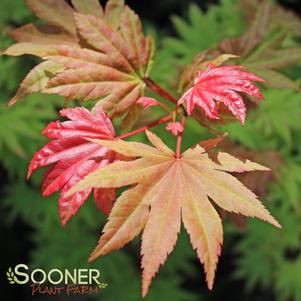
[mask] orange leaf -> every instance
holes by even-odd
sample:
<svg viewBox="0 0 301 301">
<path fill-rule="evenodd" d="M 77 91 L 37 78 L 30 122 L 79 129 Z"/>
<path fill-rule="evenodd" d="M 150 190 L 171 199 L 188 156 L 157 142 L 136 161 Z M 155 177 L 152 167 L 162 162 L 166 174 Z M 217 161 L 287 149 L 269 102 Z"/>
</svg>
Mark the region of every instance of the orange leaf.
<svg viewBox="0 0 301 301">
<path fill-rule="evenodd" d="M 71 0 L 72 3 L 74 7 L 77 11 L 78 12 L 83 14 L 87 14 L 102 18 L 103 16 L 103 10 L 99 2 L 99 0 Z"/>
<path fill-rule="evenodd" d="M 67 1 L 63 0 L 26 0 L 27 4 L 33 13 L 41 19 L 45 21 L 49 24 L 57 26 L 62 28 L 68 32 L 74 35 L 76 34 L 76 30 L 74 21 L 73 16 L 73 11 L 71 7 L 67 3 Z"/>
<path fill-rule="evenodd" d="M 44 26 L 26 25 L 13 31 L 10 36 L 18 42 L 5 50 L 2 54 L 17 56 L 27 54 L 36 55 L 45 60 L 52 60 L 64 66 L 64 72 L 50 78 L 37 92 L 58 94 L 68 99 L 83 101 L 97 101 L 111 118 L 121 116 L 134 106 L 146 87 L 143 78 L 147 76 L 150 68 L 154 51 L 153 42 L 150 37 L 145 37 L 143 33 L 140 19 L 130 8 L 125 5 L 123 0 L 108 0 L 104 10 L 100 5 L 98 0 L 72 1 L 73 7 L 64 0 L 27 0 L 28 5 L 35 14 L 48 24 Z M 24 89 L 24 95 L 32 93 L 31 89 Z"/>
<path fill-rule="evenodd" d="M 209 197 L 223 209 L 248 216 L 258 217 L 280 228 L 279 224 L 259 201 L 256 196 L 234 177 L 227 172 L 237 171 L 242 172 L 254 170 L 268 170 L 264 167 L 250 161 L 243 162 L 225 153 L 219 153 L 217 157 L 220 164 L 216 163 L 210 159 L 205 150 L 198 145 L 194 148 L 185 151 L 178 160 L 174 153 L 153 133 L 147 132 L 148 137 L 155 148 L 141 143 L 118 140 L 91 140 L 122 155 L 139 158 L 132 161 L 122 162 L 116 162 L 97 170 L 89 175 L 66 194 L 71 194 L 81 190 L 96 187 L 102 188 L 119 187 L 134 184 L 138 184 L 122 194 L 116 202 L 100 240 L 91 256 L 90 260 L 120 248 L 137 236 L 144 226 L 141 251 L 143 272 L 142 283 L 142 296 L 146 295 L 152 279 L 173 249 L 180 229 L 181 210 L 184 225 L 190 236 L 193 247 L 197 252 L 199 259 L 204 265 L 208 287 L 212 288 L 217 264 L 223 238 L 223 232 L 220 218 L 210 201 Z"/>
</svg>

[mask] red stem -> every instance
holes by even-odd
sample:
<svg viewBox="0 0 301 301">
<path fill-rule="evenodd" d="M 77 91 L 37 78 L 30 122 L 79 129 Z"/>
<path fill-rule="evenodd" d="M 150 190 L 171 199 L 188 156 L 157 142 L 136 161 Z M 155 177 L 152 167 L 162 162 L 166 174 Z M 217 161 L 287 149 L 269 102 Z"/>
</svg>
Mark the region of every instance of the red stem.
<svg viewBox="0 0 301 301">
<path fill-rule="evenodd" d="M 170 101 L 174 104 L 176 104 L 176 114 L 178 114 L 178 108 L 177 104 L 179 100 L 170 94 L 158 84 L 156 82 L 149 78 L 145 78 L 143 79 L 146 85 L 153 91 L 161 96 L 165 99 Z M 155 126 L 166 122 L 172 119 L 173 118 L 172 114 L 170 114 L 159 120 L 153 122 L 148 125 L 145 126 L 119 136 L 119 137 L 116 138 L 122 139 L 135 135 Z M 184 115 L 182 119 L 181 123 L 183 127 L 183 132 L 178 135 L 177 141 L 176 154 L 176 158 L 179 159 L 181 154 L 181 147 L 183 136 L 187 115 L 184 108 Z M 167 110 L 169 111 L 168 107 Z"/>
<path fill-rule="evenodd" d="M 186 116 L 183 116 L 181 122 L 182 128 L 183 126 L 183 131 L 179 134 L 177 139 L 176 154 L 176 158 L 179 159 L 181 155 L 181 147 L 183 138 L 185 123 L 186 125 Z"/>
<path fill-rule="evenodd" d="M 166 122 L 172 119 L 172 115 L 168 115 L 163 118 L 159 120 L 157 120 L 151 123 L 150 124 L 132 131 L 119 136 L 116 138 L 122 139 L 127 138 L 127 137 L 135 135 L 144 131 L 150 128 L 155 126 Z"/>
<path fill-rule="evenodd" d="M 172 114 L 172 113 L 168 106 L 163 103 L 158 101 L 158 105 L 162 107 L 168 114 Z"/>
<path fill-rule="evenodd" d="M 145 78 L 143 79 L 146 85 L 153 91 L 163 97 L 163 98 L 168 100 L 177 105 L 178 99 L 173 96 L 164 89 L 158 84 L 156 82 L 149 78 Z"/>
</svg>

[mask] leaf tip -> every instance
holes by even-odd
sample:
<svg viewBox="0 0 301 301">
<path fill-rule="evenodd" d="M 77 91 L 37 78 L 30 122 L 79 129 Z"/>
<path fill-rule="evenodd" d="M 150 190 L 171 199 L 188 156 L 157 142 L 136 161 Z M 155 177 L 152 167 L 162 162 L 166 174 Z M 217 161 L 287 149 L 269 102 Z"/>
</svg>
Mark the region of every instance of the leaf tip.
<svg viewBox="0 0 301 301">
<path fill-rule="evenodd" d="M 214 290 L 213 289 L 213 282 L 211 283 L 207 283 L 207 286 L 210 291 Z"/>
<path fill-rule="evenodd" d="M 100 254 L 97 250 L 97 246 L 90 255 L 88 259 L 87 260 L 88 263 L 90 263 L 96 259 L 96 258 L 100 256 Z"/>
<path fill-rule="evenodd" d="M 145 298 L 148 292 L 149 288 L 149 283 L 144 283 L 146 282 L 142 281 L 142 298 Z"/>
<path fill-rule="evenodd" d="M 10 99 L 7 104 L 8 107 L 12 107 L 16 102 L 17 104 L 18 99 L 15 97 L 14 97 Z"/>
<path fill-rule="evenodd" d="M 206 274 L 206 280 L 207 286 L 210 291 L 213 290 L 214 282 L 215 279 L 216 265 L 215 268 L 209 270 Z"/>
<path fill-rule="evenodd" d="M 68 221 L 66 220 L 68 219 L 61 218 L 60 223 L 62 228 L 64 228 L 66 225 Z"/>
<path fill-rule="evenodd" d="M 92 256 L 92 255 L 87 259 L 87 263 L 91 263 L 94 259 Z"/>
<path fill-rule="evenodd" d="M 279 229 L 282 229 L 282 227 L 280 223 L 275 219 L 273 217 L 273 223 L 271 223 L 272 225 Z"/>
<path fill-rule="evenodd" d="M 264 218 L 260 217 L 257 217 L 269 223 L 275 227 L 279 229 L 282 229 L 282 227 L 280 223 L 270 214 L 267 214 L 269 215 Z"/>
</svg>

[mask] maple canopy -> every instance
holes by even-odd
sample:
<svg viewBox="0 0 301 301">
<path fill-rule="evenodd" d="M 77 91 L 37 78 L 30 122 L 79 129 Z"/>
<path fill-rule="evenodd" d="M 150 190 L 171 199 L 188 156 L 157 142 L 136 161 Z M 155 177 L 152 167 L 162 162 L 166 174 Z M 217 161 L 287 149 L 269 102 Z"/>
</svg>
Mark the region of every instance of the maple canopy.
<svg viewBox="0 0 301 301">
<path fill-rule="evenodd" d="M 219 152 L 217 156 L 218 163 L 212 161 L 202 147 L 197 146 L 184 152 L 178 160 L 173 151 L 164 144 L 160 138 L 148 131 L 147 136 L 154 147 L 136 142 L 89 139 L 91 141 L 125 156 L 138 158 L 132 161 L 124 162 L 120 161 L 101 168 L 91 173 L 72 188 L 66 195 L 94 187 L 101 189 L 134 185 L 118 198 L 113 208 L 98 244 L 91 256 L 90 260 L 120 248 L 133 239 L 143 230 L 141 251 L 143 274 L 142 295 L 146 295 L 152 279 L 173 249 L 180 229 L 182 219 L 184 226 L 189 234 L 193 247 L 197 252 L 199 259 L 204 265 L 208 287 L 212 289 L 217 262 L 223 240 L 223 233 L 221 220 L 210 200 L 222 208 L 228 211 L 262 219 L 279 228 L 279 223 L 275 220 L 260 202 L 255 195 L 233 176 L 229 173 L 235 172 L 239 173 L 256 170 L 267 171 L 266 167 L 250 161 L 243 162 L 226 153 Z"/>
</svg>

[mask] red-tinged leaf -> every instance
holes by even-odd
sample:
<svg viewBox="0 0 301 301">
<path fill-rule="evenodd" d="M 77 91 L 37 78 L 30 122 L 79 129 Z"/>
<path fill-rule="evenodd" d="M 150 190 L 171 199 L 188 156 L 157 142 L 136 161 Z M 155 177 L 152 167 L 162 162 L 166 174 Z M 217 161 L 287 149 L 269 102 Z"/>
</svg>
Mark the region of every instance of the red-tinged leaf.
<svg viewBox="0 0 301 301">
<path fill-rule="evenodd" d="M 154 147 L 135 142 L 127 142 L 119 140 L 91 140 L 114 151 L 124 155 L 138 158 L 129 162 L 115 162 L 90 174 L 67 193 L 68 197 L 79 191 L 93 188 L 112 188 L 136 184 L 138 185 L 123 193 L 116 202 L 100 240 L 89 260 L 93 260 L 99 256 L 104 255 L 123 246 L 135 237 L 145 227 L 142 237 L 142 266 L 143 270 L 142 293 L 145 297 L 152 279 L 175 245 L 180 226 L 180 211 L 185 226 L 190 236 L 193 247 L 197 250 L 198 256 L 204 265 L 208 287 L 212 289 L 217 262 L 223 238 L 220 218 L 210 202 L 209 198 L 225 210 L 259 218 L 267 221 L 275 226 L 280 227 L 278 223 L 258 200 L 256 196 L 246 188 L 233 176 L 227 172 L 237 171 L 266 170 L 263 166 L 249 161 L 244 162 L 223 153 L 217 154 L 218 164 L 211 160 L 205 150 L 198 145 L 194 148 L 186 151 L 179 158 L 164 144 L 160 138 L 150 132 L 146 133 Z"/>
<path fill-rule="evenodd" d="M 248 160 L 244 162 L 234 157 L 227 153 L 221 152 L 219 152 L 217 156 L 217 160 L 222 167 L 222 171 L 235 172 L 241 173 L 255 170 L 262 171 L 270 171 L 270 169 L 257 163 L 252 162 Z"/>
<path fill-rule="evenodd" d="M 278 5 L 271 5 L 270 1 L 251 2 L 242 9 L 244 10 L 252 21 L 248 23 L 248 28 L 245 34 L 238 38 L 227 39 L 221 42 L 217 48 L 209 51 L 208 55 L 218 55 L 224 53 L 234 53 L 240 57 L 240 64 L 246 66 L 250 71 L 254 72 L 266 80 L 263 84 L 268 87 L 275 87 L 285 89 L 298 89 L 297 85 L 284 74 L 280 73 L 280 68 L 286 67 L 300 62 L 300 48 L 292 47 L 288 44 L 284 42 L 287 37 L 300 34 L 300 22 L 293 13 L 286 11 Z"/>
<path fill-rule="evenodd" d="M 99 51 L 104 53 L 108 55 L 119 69 L 128 73 L 135 72 L 133 67 L 128 60 L 127 57 L 129 53 L 129 49 L 119 32 L 115 32 L 101 19 L 97 18 L 93 16 L 80 14 L 76 13 L 75 18 L 78 30 L 81 35 L 87 42 L 90 45 Z"/>
<path fill-rule="evenodd" d="M 149 213 L 149 206 L 141 197 L 147 193 L 152 185 L 138 185 L 122 193 L 116 202 L 112 210 L 108 221 L 103 230 L 103 235 L 101 236 L 97 246 L 88 261 L 91 261 L 98 257 L 109 253 L 122 247 L 127 243 L 134 239 L 142 230 L 147 220 Z"/>
<path fill-rule="evenodd" d="M 97 169 L 111 163 L 115 160 L 115 153 L 111 151 L 107 148 L 87 140 L 87 138 L 92 138 L 113 139 L 114 135 L 114 130 L 110 121 L 105 115 L 101 107 L 97 107 L 94 115 L 84 108 L 65 109 L 60 111 L 61 117 L 66 117 L 70 120 L 62 122 L 58 121 L 50 123 L 43 133 L 53 140 L 48 143 L 39 151 L 34 156 L 30 163 L 28 170 L 28 177 L 30 177 L 33 171 L 39 168 L 50 165 L 50 167 L 44 175 L 42 190 L 44 197 L 61 190 L 59 201 L 59 209 L 62 225 L 65 225 L 72 216 L 76 214 L 79 209 L 88 198 L 93 188 L 84 189 L 71 196 L 65 194 L 70 189 L 86 176 Z M 112 205 L 113 199 L 112 191 L 100 189 L 95 189 L 96 202 L 103 211 L 107 215 Z M 104 192 L 103 197 L 101 192 Z"/>
<path fill-rule="evenodd" d="M 219 145 L 225 138 L 226 137 L 219 137 L 217 138 L 213 138 L 200 142 L 199 145 L 200 146 L 207 152 Z"/>
<path fill-rule="evenodd" d="M 120 24 L 120 20 L 122 12 L 124 9 L 124 4 L 125 6 L 124 0 L 109 0 L 106 5 L 105 10 L 104 18 L 105 22 L 109 25 L 111 29 L 115 31 L 119 28 Z"/>
<path fill-rule="evenodd" d="M 120 115 L 129 108 L 133 107 L 136 100 L 140 94 L 142 88 L 135 78 L 114 68 L 114 63 L 107 55 L 92 50 L 75 48 L 73 47 L 63 46 L 58 48 L 56 55 L 46 57 L 58 63 L 63 64 L 67 70 L 52 80 L 49 84 L 50 88 L 45 92 L 59 94 L 69 99 L 86 100 L 97 100 L 101 99 L 101 104 L 106 111 L 111 116 L 116 115 Z"/>
<path fill-rule="evenodd" d="M 44 191 L 43 193 L 45 197 L 50 189 L 53 189 L 53 183 L 59 182 L 60 187 L 61 191 L 59 201 L 59 213 L 62 225 L 65 226 L 72 216 L 76 214 L 81 206 L 85 203 L 91 193 L 92 189 L 83 190 L 78 193 L 71 196 L 66 196 L 66 192 L 72 187 L 78 183 L 81 179 L 91 172 L 98 168 L 102 166 L 100 163 L 96 163 L 95 161 L 87 159 L 87 157 L 83 157 L 79 162 L 71 162 L 72 165 L 68 168 L 65 165 L 64 172 L 60 174 L 59 178 L 55 179 L 48 187 L 48 191 Z M 57 165 L 56 169 L 62 170 Z M 97 155 L 97 152 L 92 155 Z M 60 181 L 56 180 L 60 178 Z M 47 182 L 49 180 L 46 178 Z M 63 182 L 65 184 L 62 186 Z"/>
<path fill-rule="evenodd" d="M 204 52 L 198 53 L 195 57 L 190 65 L 181 73 L 179 81 L 178 90 L 178 91 L 182 92 L 186 90 L 192 86 L 195 78 L 197 77 L 198 73 L 200 70 L 204 70 L 207 68 L 208 64 L 212 64 L 216 66 L 220 66 L 221 65 L 230 59 L 234 59 L 239 57 L 238 56 L 230 54 L 222 54 L 218 56 L 213 56 L 216 58 L 209 57 L 205 51 Z"/>
<path fill-rule="evenodd" d="M 102 18 L 103 16 L 103 10 L 99 2 L 99 0 L 71 0 L 72 4 L 76 10 L 78 12 L 84 14 L 92 15 L 97 17 Z"/>
<path fill-rule="evenodd" d="M 228 66 L 216 67 L 213 65 L 209 65 L 207 70 L 203 71 L 199 71 L 199 73 L 195 80 L 194 86 L 184 93 L 178 103 L 179 105 L 185 102 L 188 114 L 191 114 L 195 105 L 200 107 L 210 119 L 218 119 L 218 114 L 215 100 L 224 104 L 231 112 L 234 116 L 240 120 L 242 124 L 244 124 L 246 115 L 246 108 L 242 98 L 237 92 L 243 92 L 260 99 L 263 97 L 258 87 L 255 86 L 251 81 L 264 82 L 261 78 L 252 73 L 241 70 L 243 66 Z"/>
<path fill-rule="evenodd" d="M 247 32 L 246 33 L 243 38 L 244 48 L 242 55 L 245 56 L 249 54 L 262 40 L 266 33 L 269 26 L 269 22 L 271 7 L 270 3 L 267 1 L 263 1 L 261 5 L 260 5 L 258 9 L 255 17 L 252 23 L 249 27 Z"/>
<path fill-rule="evenodd" d="M 75 10 L 64 0 L 28 0 L 29 5 L 34 12 L 49 24 L 45 26 L 35 26 L 31 24 L 26 25 L 12 32 L 11 36 L 18 42 L 8 48 L 2 54 L 17 56 L 25 54 L 30 54 L 38 56 L 46 60 L 52 60 L 65 67 L 66 71 L 52 79 L 47 90 L 43 88 L 38 92 L 59 94 L 68 99 L 74 99 L 84 101 L 99 101 L 98 105 L 102 105 L 106 112 L 111 118 L 120 116 L 127 112 L 134 105 L 145 89 L 144 77 L 148 75 L 151 66 L 154 49 L 152 39 L 144 36 L 140 20 L 134 12 L 124 5 L 124 1 L 118 0 L 108 0 L 104 13 L 97 0 L 80 1 L 76 0 L 72 2 Z"/>
<path fill-rule="evenodd" d="M 234 177 L 223 172 L 215 171 L 213 172 L 205 168 L 200 164 L 192 164 L 188 163 L 190 173 L 199 181 L 200 185 L 205 187 L 210 198 L 222 208 L 228 211 L 253 217 L 257 217 L 268 222 L 277 227 L 280 227 L 279 223 L 275 220 L 258 200 L 255 194 L 246 188 Z M 203 167 L 203 170 L 199 169 Z"/>
<path fill-rule="evenodd" d="M 142 78 L 145 74 L 148 63 L 149 57 L 149 53 L 147 49 L 146 41 L 142 30 L 142 26 L 141 22 L 139 18 L 130 8 L 126 6 L 121 15 L 120 24 L 120 31 L 126 44 L 129 48 L 127 56 L 128 60 Z"/>
<path fill-rule="evenodd" d="M 35 56 L 42 57 L 56 54 L 57 45 L 53 44 L 49 45 L 36 44 L 28 42 L 20 42 L 22 43 L 17 43 L 12 45 L 2 52 L 1 55 L 20 56 L 26 54 L 34 55 Z"/>
<path fill-rule="evenodd" d="M 21 84 L 17 92 L 14 97 L 10 100 L 8 105 L 11 106 L 23 98 L 30 94 L 44 90 L 48 83 L 49 79 L 55 75 L 55 74 L 64 70 L 64 66 L 61 65 L 53 61 L 45 61 L 33 68 L 25 78 Z"/>
<path fill-rule="evenodd" d="M 158 136 L 147 130 L 146 129 L 146 134 L 148 139 L 155 147 L 155 148 L 159 150 L 163 155 L 171 157 L 174 157 L 175 154 L 174 151 L 171 150 Z"/>
<path fill-rule="evenodd" d="M 261 197 L 264 197 L 267 193 L 267 189 L 269 184 L 275 182 L 280 179 L 280 168 L 283 163 L 283 159 L 281 155 L 276 151 L 255 151 L 249 150 L 241 146 L 234 143 L 227 139 L 220 146 L 223 151 L 231 152 L 231 154 L 243 160 L 247 160 L 248 158 L 269 167 L 271 171 L 263 174 L 263 173 L 255 171 L 255 172 L 244 174 L 236 174 L 236 177 L 248 188 L 254 192 Z"/>
<path fill-rule="evenodd" d="M 159 269 L 160 265 L 163 265 L 167 258 L 167 257 L 172 251 L 175 245 L 181 225 L 181 205 L 184 197 L 181 184 L 182 179 L 180 176 L 180 164 L 175 163 L 157 183 L 154 189 L 154 196 L 151 200 L 151 210 L 145 228 L 143 232 L 141 250 L 142 260 L 141 265 L 143 270 L 142 279 L 142 296 L 145 297 L 152 279 Z"/>
<path fill-rule="evenodd" d="M 129 185 L 137 183 L 143 180 L 151 177 L 159 172 L 163 171 L 167 169 L 171 166 L 171 162 L 167 161 L 162 162 L 162 158 L 141 158 L 136 160 L 128 162 L 119 161 L 109 165 L 102 168 L 102 172 L 106 175 L 102 176 L 99 172 L 99 170 L 92 173 L 92 177 L 87 177 L 83 180 L 76 186 L 69 191 L 67 195 L 71 195 L 77 191 L 81 186 L 82 190 L 95 185 L 95 187 L 104 188 L 120 187 Z"/>
<path fill-rule="evenodd" d="M 112 189 L 108 188 L 110 189 L 94 189 L 94 197 L 95 203 L 98 209 L 108 216 L 110 213 L 112 209 L 114 202 L 116 199 L 116 191 L 113 187 Z"/>
<path fill-rule="evenodd" d="M 83 101 L 98 100 L 109 116 L 118 116 L 125 112 L 129 107 L 135 103 L 141 92 L 141 85 L 132 77 L 115 69 L 103 66 L 102 68 L 98 68 L 88 67 L 80 69 L 71 70 L 67 70 L 59 74 L 48 83 L 48 89 L 45 90 L 46 93 L 59 94 L 67 99 Z"/>
<path fill-rule="evenodd" d="M 166 130 L 171 132 L 174 136 L 178 136 L 179 134 L 183 132 L 183 127 L 181 123 L 179 122 L 171 122 L 167 124 L 166 129 Z"/>
<path fill-rule="evenodd" d="M 149 145 L 137 142 L 133 142 L 129 144 L 128 142 L 121 140 L 110 141 L 104 140 L 95 139 L 91 139 L 91 141 L 100 145 L 111 149 L 125 156 L 134 157 L 144 157 L 156 159 L 157 157 L 160 161 L 160 159 L 169 158 L 171 154 L 172 156 L 174 153 L 165 145 L 163 145 L 163 149 L 159 150 Z"/>
<path fill-rule="evenodd" d="M 144 108 L 146 109 L 153 106 L 157 106 L 159 103 L 156 99 L 149 97 L 140 97 L 137 101 L 137 103 L 143 105 Z"/>
<path fill-rule="evenodd" d="M 30 54 L 38 56 L 43 58 L 47 55 L 56 54 L 57 48 L 62 45 L 67 45 L 70 47 L 78 47 L 78 41 L 76 37 L 56 27 L 50 26 L 36 26 L 32 24 L 27 24 L 10 32 L 9 34 L 12 38 L 18 42 L 7 48 L 3 53 L 7 55 L 17 56 L 26 54 Z"/>
<path fill-rule="evenodd" d="M 100 69 L 103 67 L 108 68 L 113 67 L 114 64 L 110 58 L 106 55 L 102 53 L 89 49 L 75 47 L 69 46 L 61 46 L 56 49 L 55 54 L 43 58 L 47 59 L 51 59 L 60 64 L 63 64 L 66 68 L 71 69 L 79 69 L 91 67 L 90 68 Z M 113 72 L 115 71 L 113 68 Z"/>
<path fill-rule="evenodd" d="M 76 35 L 76 30 L 73 15 L 73 9 L 69 6 L 65 0 L 26 0 L 27 5 L 28 5 L 32 12 L 36 15 L 41 19 L 45 21 L 49 24 L 57 26 L 62 28 L 73 35 Z"/>
<path fill-rule="evenodd" d="M 223 233 L 222 224 L 219 215 L 209 201 L 207 195 L 198 189 L 199 182 L 187 168 L 183 168 L 183 175 L 185 191 L 185 198 L 183 199 L 182 212 L 183 223 L 190 236 L 191 242 L 193 247 L 197 252 L 199 259 L 204 265 L 206 273 L 206 278 L 209 289 L 212 289 L 213 285 L 218 258 L 221 252 L 221 247 L 223 240 Z"/>
<path fill-rule="evenodd" d="M 49 26 L 37 26 L 33 24 L 27 24 L 10 32 L 9 34 L 15 41 L 20 42 L 29 42 L 35 44 L 50 44 L 63 45 L 61 44 L 70 45 L 76 45 L 77 39 L 73 36 L 63 31 L 58 28 Z"/>
<path fill-rule="evenodd" d="M 135 87 L 136 84 L 133 78 L 126 74 L 120 72 L 115 69 L 112 69 L 108 67 L 103 67 L 98 69 L 89 67 L 73 70 L 67 70 L 61 73 L 51 80 L 48 85 L 49 89 L 47 91 L 48 93 L 59 94 L 69 99 L 82 100 L 82 101 L 99 99 L 111 93 L 112 95 L 117 94 L 121 94 L 120 90 L 127 90 Z"/>
</svg>

